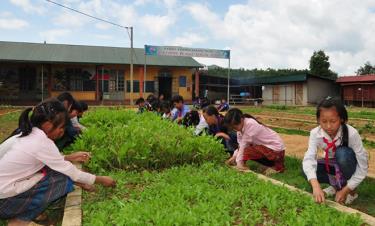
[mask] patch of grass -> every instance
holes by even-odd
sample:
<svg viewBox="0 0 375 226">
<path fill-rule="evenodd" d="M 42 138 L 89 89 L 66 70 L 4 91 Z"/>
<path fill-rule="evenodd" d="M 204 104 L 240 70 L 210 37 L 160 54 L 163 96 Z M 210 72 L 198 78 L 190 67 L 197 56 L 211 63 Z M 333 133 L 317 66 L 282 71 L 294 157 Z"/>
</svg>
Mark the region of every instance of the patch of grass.
<svg viewBox="0 0 375 226">
<path fill-rule="evenodd" d="M 273 127 L 271 126 L 272 129 L 278 133 L 288 134 L 292 135 L 296 135 L 309 136 L 309 132 L 302 130 L 295 129 L 279 128 Z"/>
<path fill-rule="evenodd" d="M 18 124 L 18 119 L 21 112 L 17 112 L 15 113 L 8 114 L 1 116 L 0 117 L 0 142 L 1 142 L 5 139 L 17 128 Z"/>
<path fill-rule="evenodd" d="M 294 114 L 309 115 L 315 116 L 316 112 L 316 107 L 299 107 L 295 106 L 275 105 L 264 105 L 260 107 L 248 107 L 250 106 L 243 107 L 239 107 L 245 112 L 247 112 L 255 114 L 264 111 L 292 113 Z M 375 119 L 375 109 L 371 108 L 368 108 L 364 110 L 361 108 L 353 108 L 349 107 L 347 108 L 349 119 L 353 118 L 366 119 Z"/>
<path fill-rule="evenodd" d="M 302 164 L 302 160 L 296 158 L 290 157 L 285 157 L 285 161 L 286 171 L 283 173 L 270 176 L 275 179 L 303 190 L 312 193 L 312 190 L 310 185 L 303 175 Z M 370 178 L 366 178 L 360 185 L 357 189 L 359 196 L 357 200 L 351 205 L 349 207 L 357 209 L 370 215 L 375 216 L 375 179 Z M 252 161 L 248 161 L 248 164 L 251 169 L 257 172 L 260 172 L 260 165 Z M 325 184 L 321 187 L 327 187 L 329 184 Z"/>
<path fill-rule="evenodd" d="M 362 127 L 358 129 L 358 130 L 360 134 L 365 133 L 375 133 L 375 129 L 374 122 L 372 121 L 367 122 L 363 127 Z"/>
</svg>

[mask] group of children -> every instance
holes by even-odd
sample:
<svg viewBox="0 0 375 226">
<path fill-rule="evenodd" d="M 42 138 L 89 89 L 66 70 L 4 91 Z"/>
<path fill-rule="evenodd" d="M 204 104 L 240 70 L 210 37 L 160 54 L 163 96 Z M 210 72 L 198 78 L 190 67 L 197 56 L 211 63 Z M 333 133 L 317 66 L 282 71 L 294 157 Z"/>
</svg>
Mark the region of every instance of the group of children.
<svg viewBox="0 0 375 226">
<path fill-rule="evenodd" d="M 98 176 L 79 170 L 71 162 L 87 162 L 90 158 L 90 152 L 77 152 L 67 155 L 63 155 L 57 147 L 56 142 L 61 141 L 61 148 L 74 139 L 73 134 L 80 133 L 83 129 L 75 118 L 79 116 L 86 108 L 83 103 L 80 108 L 77 103 L 69 93 L 63 93 L 57 98 L 51 98 L 40 103 L 34 107 L 25 109 L 20 116 L 18 128 L 4 141 L 0 145 L 0 219 L 8 219 L 8 225 L 28 225 L 31 221 L 35 219 L 53 202 L 63 197 L 68 193 L 73 191 L 73 184 L 80 186 L 84 189 L 93 191 L 93 184 L 100 184 L 107 187 L 112 187 L 117 184 L 111 177 L 103 176 Z M 60 141 L 67 135 L 69 139 Z"/>
<path fill-rule="evenodd" d="M 75 161 L 84 162 L 90 160 L 90 152 L 78 152 L 68 155 L 63 155 L 56 144 L 66 136 L 73 139 L 63 142 L 63 147 L 74 141 L 75 134 L 82 132 L 85 128 L 79 124 L 78 118 L 87 110 L 87 105 L 78 102 L 68 93 L 63 93 L 56 99 L 49 99 L 32 108 L 27 108 L 21 115 L 19 119 L 19 128 L 13 132 L 11 136 L 0 144 L 0 218 L 9 220 L 9 225 L 25 225 L 42 213 L 50 203 L 64 196 L 73 190 L 73 183 L 88 190 L 92 190 L 92 184 L 97 183 L 106 186 L 115 186 L 116 182 L 111 177 L 97 176 L 78 170 L 71 162 Z M 348 114 L 344 105 L 337 99 L 327 97 L 317 107 L 316 115 L 318 126 L 311 130 L 308 149 L 303 160 L 303 167 L 304 175 L 312 186 L 314 199 L 318 203 L 324 202 L 325 197 L 335 195 L 336 202 L 348 204 L 352 203 L 359 195 L 354 191 L 367 175 L 368 165 L 368 155 L 362 144 L 361 138 L 356 129 L 347 124 Z M 270 128 L 260 122 L 254 117 L 236 108 L 229 109 L 224 117 L 214 105 L 206 106 L 202 112 L 190 110 L 181 96 L 177 95 L 172 100 L 173 107 L 163 99 L 150 96 L 146 101 L 138 98 L 139 113 L 146 111 L 156 111 L 165 118 L 183 125 L 195 127 L 195 134 L 199 135 L 204 132 L 220 139 L 230 156 L 226 163 L 241 171 L 249 170 L 245 162 L 252 160 L 264 165 L 266 174 L 281 173 L 285 170 L 284 160 L 285 154 L 285 146 L 280 136 Z M 327 188 L 322 189 L 319 183 L 327 183 L 331 185 Z M 318 158 L 318 154 L 323 154 L 323 158 Z"/>
<path fill-rule="evenodd" d="M 325 198 L 334 195 L 336 201 L 340 203 L 351 204 L 358 196 L 355 190 L 367 175 L 368 167 L 368 155 L 363 146 L 361 138 L 357 130 L 348 124 L 348 114 L 346 108 L 338 98 L 327 97 L 318 104 L 316 114 L 318 126 L 311 131 L 308 148 L 303 160 L 303 168 L 304 176 L 312 186 L 314 198 L 317 203 L 324 202 Z M 185 105 L 181 96 L 177 96 L 172 99 L 175 108 L 171 111 L 170 119 L 186 126 L 195 126 L 195 134 L 199 135 L 205 132 L 218 138 L 222 143 L 231 157 L 225 162 L 241 171 L 247 171 L 246 161 L 253 160 L 264 166 L 264 174 L 269 175 L 275 173 L 282 173 L 285 169 L 285 146 L 280 136 L 274 131 L 249 114 L 245 114 L 240 110 L 236 108 L 229 109 L 229 105 L 223 100 L 218 108 L 212 105 L 207 106 L 200 112 L 190 109 Z M 322 190 L 319 183 L 326 183 L 330 186 Z M 229 110 L 224 116 L 219 112 L 223 110 Z"/>
</svg>

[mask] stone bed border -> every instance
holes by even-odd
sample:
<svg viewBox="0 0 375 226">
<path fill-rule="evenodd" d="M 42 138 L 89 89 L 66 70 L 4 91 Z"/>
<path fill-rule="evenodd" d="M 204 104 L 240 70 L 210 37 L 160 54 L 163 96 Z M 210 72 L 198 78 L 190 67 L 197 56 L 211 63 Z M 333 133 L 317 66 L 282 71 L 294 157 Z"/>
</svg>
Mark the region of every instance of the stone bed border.
<svg viewBox="0 0 375 226">
<path fill-rule="evenodd" d="M 62 222 L 62 226 L 81 226 L 82 224 L 82 206 L 81 208 L 82 200 L 82 191 L 81 187 L 75 186 L 74 187 L 74 191 L 70 193 L 67 195 L 65 205 L 63 218 Z M 82 169 L 82 165 L 80 164 L 74 164 L 78 169 Z"/>
<path fill-rule="evenodd" d="M 82 226 L 82 210 L 81 206 L 82 202 L 82 190 L 79 186 L 75 186 L 75 190 L 67 195 L 65 206 L 62 226 Z M 330 200 L 326 200 L 326 204 L 330 207 L 342 212 L 350 214 L 359 214 L 360 218 L 367 224 L 370 225 L 375 226 L 375 218 L 367 214 L 355 209 L 342 205 Z M 312 194 L 295 187 L 266 176 L 250 170 L 243 173 L 251 173 L 256 175 L 259 179 L 270 182 L 278 186 L 285 187 L 291 191 L 295 192 L 299 192 L 312 197 Z M 74 164 L 80 169 L 82 168 L 82 164 Z"/>
</svg>

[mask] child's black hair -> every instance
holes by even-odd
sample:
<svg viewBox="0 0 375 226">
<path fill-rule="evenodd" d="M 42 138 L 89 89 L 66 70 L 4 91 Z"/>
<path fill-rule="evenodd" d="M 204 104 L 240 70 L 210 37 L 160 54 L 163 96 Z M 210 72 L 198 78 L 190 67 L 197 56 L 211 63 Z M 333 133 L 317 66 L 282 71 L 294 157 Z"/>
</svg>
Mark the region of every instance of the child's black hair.
<svg viewBox="0 0 375 226">
<path fill-rule="evenodd" d="M 82 112 L 84 112 L 88 110 L 88 104 L 87 103 L 83 101 L 79 101 L 80 106 L 81 104 L 81 108 Z"/>
<path fill-rule="evenodd" d="M 37 127 L 37 128 L 41 129 L 42 124 L 49 121 L 53 124 L 53 128 L 57 128 L 60 125 L 68 120 L 68 115 L 66 110 L 62 102 L 54 98 L 43 101 L 33 108 L 28 108 L 24 110 L 21 114 L 19 118 L 19 132 L 22 132 L 21 137 L 28 136 L 31 132 L 33 127 Z M 32 112 L 30 116 L 28 115 Z"/>
<path fill-rule="evenodd" d="M 148 110 L 153 111 L 158 111 L 158 108 L 160 108 L 160 104 L 161 104 L 158 98 L 157 98 L 152 94 L 151 94 L 146 98 L 148 99 L 146 99 L 150 107 L 150 109 Z"/>
<path fill-rule="evenodd" d="M 184 100 L 183 97 L 180 95 L 175 95 L 174 97 L 173 95 L 172 102 L 173 104 L 176 103 L 182 102 L 183 104 Z"/>
<path fill-rule="evenodd" d="M 212 105 L 210 105 L 208 106 L 203 109 L 203 113 L 205 113 L 210 116 L 214 115 L 217 116 L 219 115 L 219 113 L 216 107 Z"/>
<path fill-rule="evenodd" d="M 346 109 L 343 103 L 342 102 L 339 98 L 334 98 L 329 96 L 325 98 L 317 105 L 316 117 L 319 124 L 320 114 L 320 110 L 323 108 L 327 108 L 325 109 L 331 108 L 335 108 L 341 120 L 341 124 L 343 131 L 342 141 L 342 145 L 347 147 L 348 145 L 349 140 L 348 135 L 348 128 L 346 124 L 348 120 L 348 114 Z"/>
<path fill-rule="evenodd" d="M 72 95 L 68 92 L 65 92 L 61 93 L 61 94 L 57 96 L 57 99 L 62 102 L 66 101 L 68 102 L 68 106 L 72 105 L 74 101 L 74 99 Z"/>
<path fill-rule="evenodd" d="M 160 107 L 161 111 L 165 112 L 167 110 L 171 111 L 171 103 L 168 101 L 163 101 L 160 103 Z"/>
<path fill-rule="evenodd" d="M 73 100 L 70 110 L 71 113 L 74 109 L 75 110 L 78 112 L 82 112 L 82 107 L 80 103 L 81 102 L 79 102 L 75 100 Z"/>
<path fill-rule="evenodd" d="M 249 114 L 243 114 L 241 110 L 237 108 L 231 108 L 226 114 L 224 118 L 224 124 L 230 127 L 230 125 L 237 125 L 241 123 L 241 119 L 246 118 L 251 118 L 255 120 L 258 123 L 262 125 L 264 125 L 256 119 L 256 118 Z"/>
<path fill-rule="evenodd" d="M 144 98 L 141 97 L 136 100 L 136 105 L 140 105 L 138 104 L 143 103 L 145 102 Z"/>
<path fill-rule="evenodd" d="M 184 117 L 182 120 L 182 125 L 186 126 L 184 127 L 197 126 L 199 124 L 200 118 L 198 111 L 195 110 L 191 110 L 193 111 L 188 112 Z"/>
</svg>

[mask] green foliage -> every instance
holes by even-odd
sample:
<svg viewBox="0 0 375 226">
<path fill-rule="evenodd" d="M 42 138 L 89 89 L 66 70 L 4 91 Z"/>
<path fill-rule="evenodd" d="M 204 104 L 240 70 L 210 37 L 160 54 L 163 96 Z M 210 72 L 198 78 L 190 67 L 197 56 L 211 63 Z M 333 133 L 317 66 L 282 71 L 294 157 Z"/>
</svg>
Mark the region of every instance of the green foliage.
<svg viewBox="0 0 375 226">
<path fill-rule="evenodd" d="M 162 119 L 154 113 L 149 113 L 137 114 L 133 111 L 121 110 L 98 109 L 94 112 L 90 112 L 83 120 L 83 124 L 89 128 L 71 147 L 72 150 L 88 150 L 92 152 L 93 157 L 88 166 L 91 170 L 97 172 L 101 170 L 116 169 L 133 169 L 137 170 L 148 169 L 161 169 L 172 166 L 194 163 L 200 163 L 204 161 L 223 161 L 225 158 L 225 152 L 222 144 L 211 136 L 193 136 L 193 129 L 186 129 L 174 123 Z"/>
<path fill-rule="evenodd" d="M 312 190 L 310 185 L 304 177 L 302 167 L 302 160 L 296 158 L 285 156 L 285 165 L 287 170 L 281 174 L 275 174 L 270 177 L 303 190 L 312 193 Z M 349 207 L 357 209 L 370 215 L 375 216 L 375 179 L 369 178 L 367 177 L 360 185 L 357 189 L 359 196 L 357 200 L 351 205 Z M 249 161 L 248 164 L 252 170 L 260 172 L 261 166 L 253 161 Z M 322 187 L 328 187 L 328 184 L 322 184 Z"/>
<path fill-rule="evenodd" d="M 325 77 L 337 79 L 337 74 L 333 72 L 329 69 L 330 65 L 329 60 L 329 56 L 325 54 L 326 53 L 322 50 L 318 50 L 320 51 L 314 51 L 314 52 L 310 59 L 310 70 L 311 74 Z"/>
<path fill-rule="evenodd" d="M 265 70 L 263 69 L 245 69 L 241 68 L 239 69 L 231 69 L 230 71 L 232 79 L 233 78 L 247 78 L 258 77 L 273 76 L 294 75 L 306 74 L 309 70 L 288 69 L 273 69 L 269 68 Z M 211 76 L 222 77 L 227 77 L 228 70 L 227 68 L 215 67 L 211 68 L 209 67 L 207 74 Z"/>
<path fill-rule="evenodd" d="M 359 129 L 359 133 L 375 133 L 375 131 L 374 122 L 372 121 L 368 121 L 363 127 Z"/>
<path fill-rule="evenodd" d="M 361 66 L 356 72 L 357 75 L 364 75 L 371 74 L 375 74 L 375 65 L 373 65 L 368 61 L 363 65 L 365 66 Z"/>
<path fill-rule="evenodd" d="M 327 206 L 315 204 L 309 196 L 290 191 L 286 188 L 274 185 L 256 178 L 254 174 L 242 174 L 226 167 L 208 163 L 198 167 L 190 165 L 168 169 L 160 173 L 154 172 L 131 173 L 123 172 L 114 172 L 112 176 L 118 180 L 118 187 L 113 190 L 106 190 L 102 189 L 96 194 L 86 194 L 83 206 L 84 225 L 362 225 L 361 221 L 357 216 L 341 213 Z"/>
</svg>

